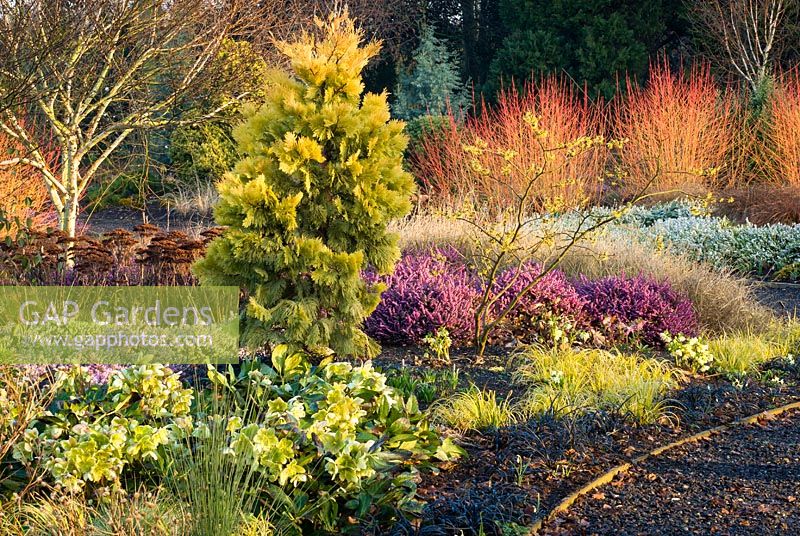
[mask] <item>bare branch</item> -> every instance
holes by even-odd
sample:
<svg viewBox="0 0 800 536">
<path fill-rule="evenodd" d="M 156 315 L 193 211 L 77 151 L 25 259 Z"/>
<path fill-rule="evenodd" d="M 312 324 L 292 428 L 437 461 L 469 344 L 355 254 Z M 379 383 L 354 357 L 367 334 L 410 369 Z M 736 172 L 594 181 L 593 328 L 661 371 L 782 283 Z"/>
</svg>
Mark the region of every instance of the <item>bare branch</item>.
<svg viewBox="0 0 800 536">
<path fill-rule="evenodd" d="M 785 38 L 788 34 L 787 8 L 790 0 L 696 0 L 693 4 L 690 12 L 699 34 L 706 39 L 708 52 L 718 65 L 725 66 L 748 84 L 752 91 L 758 91 L 786 45 Z"/>
</svg>

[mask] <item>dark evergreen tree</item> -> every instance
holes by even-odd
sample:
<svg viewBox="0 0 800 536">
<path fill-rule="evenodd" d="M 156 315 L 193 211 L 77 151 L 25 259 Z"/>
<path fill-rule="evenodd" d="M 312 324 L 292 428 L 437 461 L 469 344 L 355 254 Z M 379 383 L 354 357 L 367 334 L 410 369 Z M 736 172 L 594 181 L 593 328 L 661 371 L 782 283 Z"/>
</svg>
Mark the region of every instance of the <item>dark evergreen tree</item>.
<svg viewBox="0 0 800 536">
<path fill-rule="evenodd" d="M 520 82 L 533 76 L 563 70 L 580 84 L 586 83 L 594 95 L 612 96 L 616 89 L 618 76 L 629 75 L 640 80 L 645 76 L 650 58 L 667 44 L 675 33 L 674 21 L 678 18 L 679 3 L 674 0 L 501 0 L 500 13 L 507 34 L 491 65 L 487 91 L 493 93 L 502 85 L 509 85 L 512 79 Z"/>
<path fill-rule="evenodd" d="M 429 25 L 422 29 L 420 44 L 414 52 L 413 65 L 410 69 L 399 68 L 398 85 L 395 92 L 395 103 L 392 108 L 395 116 L 407 121 L 426 115 L 444 115 L 450 107 L 457 112 L 468 105 L 468 96 L 465 85 L 462 81 L 457 58 L 448 49 L 446 43 L 435 36 L 433 30 Z"/>
</svg>

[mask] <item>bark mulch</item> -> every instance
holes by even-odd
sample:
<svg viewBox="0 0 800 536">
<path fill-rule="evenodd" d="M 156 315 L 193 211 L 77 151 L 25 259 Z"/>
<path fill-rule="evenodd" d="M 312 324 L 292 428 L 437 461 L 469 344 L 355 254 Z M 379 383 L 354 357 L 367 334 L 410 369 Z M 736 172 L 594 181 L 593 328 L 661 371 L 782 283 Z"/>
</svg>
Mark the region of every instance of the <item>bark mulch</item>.
<svg viewBox="0 0 800 536">
<path fill-rule="evenodd" d="M 698 443 L 683 445 L 649 460 L 576 502 L 567 513 L 545 525 L 540 534 L 553 535 L 573 534 L 580 535 L 676 535 L 680 534 L 749 535 L 800 534 L 800 411 L 794 411 L 771 420 L 730 430 Z"/>
<path fill-rule="evenodd" d="M 421 526 L 393 531 L 392 535 L 439 536 L 500 535 L 517 534 L 515 530 L 529 525 L 549 512 L 564 497 L 616 465 L 630 460 L 657 447 L 704 430 L 775 407 L 800 400 L 800 366 L 776 362 L 765 367 L 783 379 L 777 382 L 748 381 L 742 386 L 734 386 L 722 377 L 698 378 L 669 396 L 675 419 L 638 427 L 617 413 L 597 413 L 578 418 L 556 419 L 546 415 L 530 421 L 480 433 L 472 432 L 456 438 L 470 455 L 436 475 L 427 474 L 419 485 L 418 494 L 427 504 L 423 512 Z M 495 381 L 484 367 L 470 367 L 466 362 L 467 355 L 453 355 L 462 371 L 461 384 L 474 383 L 481 387 L 496 388 L 509 380 Z M 413 353 L 400 349 L 383 355 L 384 366 L 394 363 L 413 366 Z M 575 521 L 564 534 L 591 534 Z M 487 356 L 490 365 L 505 362 L 509 356 Z M 618 534 L 622 528 L 614 527 L 608 534 Z M 658 529 L 651 534 L 662 534 Z"/>
<path fill-rule="evenodd" d="M 790 316 L 795 317 L 800 317 L 800 284 L 784 283 L 756 282 L 752 287 L 755 298 L 763 305 L 771 309 L 777 314 L 782 317 Z"/>
</svg>

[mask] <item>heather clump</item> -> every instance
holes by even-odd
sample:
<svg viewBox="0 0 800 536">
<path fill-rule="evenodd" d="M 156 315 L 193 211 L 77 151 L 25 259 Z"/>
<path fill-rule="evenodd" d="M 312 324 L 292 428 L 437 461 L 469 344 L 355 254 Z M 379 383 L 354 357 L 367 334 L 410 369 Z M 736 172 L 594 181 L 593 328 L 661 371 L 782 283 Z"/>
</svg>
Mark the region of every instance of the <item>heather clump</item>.
<svg viewBox="0 0 800 536">
<path fill-rule="evenodd" d="M 458 343 L 469 342 L 474 335 L 473 313 L 479 294 L 480 282 L 460 258 L 460 254 L 453 248 L 432 248 L 424 250 L 406 252 L 397 265 L 393 274 L 386 276 L 379 276 L 373 271 L 367 273 L 367 281 L 381 281 L 388 288 L 382 295 L 380 304 L 365 323 L 366 332 L 381 343 L 392 344 L 420 344 L 425 337 L 441 328 L 446 328 L 452 339 Z"/>
<path fill-rule="evenodd" d="M 666 332 L 694 337 L 698 331 L 698 321 L 691 302 L 677 292 L 667 283 L 658 281 L 642 276 L 632 278 L 613 276 L 591 281 L 582 277 L 577 284 L 578 293 L 587 301 L 585 308 L 593 324 L 603 332 L 612 341 L 630 341 L 635 340 L 654 347 L 663 347 L 662 333 Z"/>
<path fill-rule="evenodd" d="M 495 337 L 502 339 L 513 339 L 525 342 L 543 342 L 560 344 L 572 342 L 583 333 L 588 326 L 583 297 L 579 295 L 574 286 L 560 270 L 549 271 L 537 281 L 543 270 L 541 265 L 530 262 L 518 267 L 512 267 L 502 272 L 495 280 L 493 295 L 498 297 L 491 306 L 493 313 L 497 315 L 508 309 L 509 310 L 496 330 Z M 523 289 L 532 284 L 529 291 L 523 293 Z"/>
</svg>

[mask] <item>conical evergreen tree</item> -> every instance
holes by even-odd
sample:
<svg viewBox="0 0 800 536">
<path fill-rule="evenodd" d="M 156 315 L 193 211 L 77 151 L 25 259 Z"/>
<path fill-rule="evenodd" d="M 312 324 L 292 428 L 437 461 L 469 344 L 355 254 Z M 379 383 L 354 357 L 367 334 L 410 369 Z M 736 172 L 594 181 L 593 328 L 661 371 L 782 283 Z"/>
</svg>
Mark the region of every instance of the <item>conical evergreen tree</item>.
<svg viewBox="0 0 800 536">
<path fill-rule="evenodd" d="M 426 25 L 422 30 L 420 43 L 413 55 L 414 64 L 411 70 L 400 68 L 398 72 L 398 82 L 393 110 L 395 116 L 408 121 L 426 115 L 444 115 L 451 109 L 458 114 L 469 103 L 466 85 L 462 82 L 456 56 L 449 51 L 445 42 L 435 36 L 432 27 Z"/>
<path fill-rule="evenodd" d="M 402 156 L 408 142 L 402 122 L 391 120 L 386 94 L 363 94 L 361 71 L 381 47 L 376 41 L 364 44 L 362 32 L 344 12 L 317 22 L 321 37 L 304 34 L 296 42 L 279 42 L 278 47 L 289 58 L 293 74 L 274 73 L 269 83 L 267 101 L 260 109 L 246 111 L 247 121 L 233 132 L 242 153 L 247 155 L 218 185 L 221 200 L 215 210 L 216 221 L 229 229 L 209 246 L 207 256 L 196 265 L 196 272 L 204 284 L 241 286 L 249 295 L 244 334 L 246 343 L 286 343 L 297 349 L 320 352 L 328 348 L 343 356 L 370 356 L 377 349 L 359 327 L 377 305 L 382 287 L 367 284 L 360 274 L 369 265 L 383 273 L 390 272 L 399 256 L 397 237 L 386 230 L 390 220 L 408 213 L 414 180 L 402 167 Z"/>
</svg>

